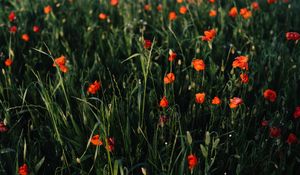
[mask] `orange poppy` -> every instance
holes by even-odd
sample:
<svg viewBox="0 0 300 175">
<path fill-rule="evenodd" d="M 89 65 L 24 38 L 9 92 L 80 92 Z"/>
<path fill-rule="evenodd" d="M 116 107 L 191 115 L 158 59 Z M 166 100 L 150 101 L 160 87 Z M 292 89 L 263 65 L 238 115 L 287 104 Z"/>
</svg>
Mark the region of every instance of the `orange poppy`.
<svg viewBox="0 0 300 175">
<path fill-rule="evenodd" d="M 272 4 L 277 2 L 277 0 L 267 0 L 268 4 Z"/>
<path fill-rule="evenodd" d="M 110 4 L 113 6 L 117 6 L 119 2 L 118 0 L 110 0 Z"/>
<path fill-rule="evenodd" d="M 228 14 L 229 16 L 234 18 L 235 17 L 238 15 L 238 11 L 237 7 L 232 7 L 229 12 Z"/>
<path fill-rule="evenodd" d="M 96 81 L 93 82 L 95 83 L 90 84 L 87 91 L 89 92 L 87 93 L 95 94 L 96 94 L 96 93 L 101 87 L 101 86 L 100 82 L 96 80 Z"/>
<path fill-rule="evenodd" d="M 211 3 L 215 3 L 215 0 L 207 0 Z"/>
<path fill-rule="evenodd" d="M 59 57 L 54 60 L 53 67 L 58 66 L 61 71 L 65 73 L 69 70 L 68 69 L 65 64 L 66 64 L 66 60 L 65 55 L 64 57 L 63 55 Z"/>
<path fill-rule="evenodd" d="M 242 82 L 243 83 L 247 84 L 249 82 L 249 78 L 247 74 L 243 73 L 241 75 L 240 73 L 240 78 Z"/>
<path fill-rule="evenodd" d="M 253 10 L 259 10 L 260 6 L 259 8 L 259 3 L 257 2 L 252 2 L 251 6 Z"/>
<path fill-rule="evenodd" d="M 12 59 L 8 58 L 7 58 L 4 63 L 6 65 L 4 66 L 10 67 L 11 66 L 13 62 Z"/>
<path fill-rule="evenodd" d="M 107 144 L 106 149 L 111 152 L 114 151 L 115 147 L 115 139 L 111 137 L 109 138 L 107 138 Z"/>
<path fill-rule="evenodd" d="M 94 135 L 91 139 L 90 141 L 93 145 L 100 146 L 104 143 L 100 140 L 100 136 L 98 135 Z"/>
<path fill-rule="evenodd" d="M 24 34 L 23 33 L 22 38 L 25 42 L 28 42 L 29 40 L 30 39 L 28 34 Z"/>
<path fill-rule="evenodd" d="M 45 14 L 49 14 L 52 10 L 52 8 L 49 4 L 48 6 L 44 7 L 44 12 Z"/>
<path fill-rule="evenodd" d="M 159 11 L 162 11 L 162 4 L 159 4 L 157 7 L 158 12 Z"/>
<path fill-rule="evenodd" d="M 271 89 L 266 89 L 268 90 L 265 90 L 263 94 L 264 98 L 272 102 L 274 102 L 276 100 L 277 96 L 276 92 L 275 91 Z"/>
<path fill-rule="evenodd" d="M 205 93 L 198 93 L 196 94 L 195 95 L 195 102 L 199 104 L 203 104 L 205 100 Z"/>
<path fill-rule="evenodd" d="M 215 17 L 217 15 L 217 11 L 215 10 L 210 10 L 209 15 L 211 17 Z"/>
<path fill-rule="evenodd" d="M 18 174 L 21 175 L 28 175 L 28 166 L 25 164 L 23 164 L 20 168 L 19 166 Z"/>
<path fill-rule="evenodd" d="M 187 8 L 185 6 L 181 6 L 179 10 L 180 14 L 186 14 L 187 12 Z"/>
<path fill-rule="evenodd" d="M 202 36 L 202 40 L 205 41 L 209 41 L 213 40 L 216 35 L 216 30 L 215 29 L 211 29 L 211 30 L 204 31 L 204 36 Z"/>
<path fill-rule="evenodd" d="M 232 64 L 233 68 L 239 67 L 239 68 L 243 69 L 248 70 L 248 57 L 244 56 L 238 56 L 240 57 L 236 57 Z"/>
<path fill-rule="evenodd" d="M 177 3 L 182 3 L 184 1 L 182 0 L 177 0 Z"/>
<path fill-rule="evenodd" d="M 176 19 L 177 17 L 177 16 L 176 12 L 173 11 L 169 13 L 169 20 L 172 21 Z"/>
<path fill-rule="evenodd" d="M 160 104 L 160 107 L 164 108 L 168 107 L 168 101 L 166 97 L 164 96 L 161 100 L 159 106 Z"/>
<path fill-rule="evenodd" d="M 168 73 L 164 78 L 164 84 L 169 84 L 174 82 L 175 80 L 175 75 L 171 72 L 172 73 Z"/>
<path fill-rule="evenodd" d="M 205 64 L 203 60 L 201 59 L 194 59 L 192 62 L 192 64 L 195 70 L 198 71 L 205 70 Z"/>
<path fill-rule="evenodd" d="M 243 101 L 241 98 L 235 97 L 231 99 L 230 100 L 230 105 L 229 103 L 230 108 L 235 109 L 233 108 L 237 108 L 241 103 L 242 105 Z"/>
<path fill-rule="evenodd" d="M 240 8 L 240 14 L 244 19 L 248 19 L 252 16 L 252 12 L 246 8 L 242 8 L 241 10 Z"/>
<path fill-rule="evenodd" d="M 104 13 L 100 13 L 98 16 L 100 20 L 104 20 L 107 19 L 107 15 Z"/>
<path fill-rule="evenodd" d="M 169 52 L 169 56 L 168 60 L 171 62 L 174 61 L 174 60 L 177 56 L 177 54 L 171 50 Z"/>
<path fill-rule="evenodd" d="M 196 167 L 198 163 L 198 160 L 196 156 L 197 155 L 191 154 L 187 157 L 188 161 L 189 169 L 191 170 Z"/>
<path fill-rule="evenodd" d="M 146 4 L 145 6 L 144 4 L 144 10 L 147 11 L 151 11 L 151 5 L 150 4 Z"/>
<path fill-rule="evenodd" d="M 216 96 L 212 99 L 212 104 L 217 105 L 221 104 L 221 100 Z"/>
</svg>

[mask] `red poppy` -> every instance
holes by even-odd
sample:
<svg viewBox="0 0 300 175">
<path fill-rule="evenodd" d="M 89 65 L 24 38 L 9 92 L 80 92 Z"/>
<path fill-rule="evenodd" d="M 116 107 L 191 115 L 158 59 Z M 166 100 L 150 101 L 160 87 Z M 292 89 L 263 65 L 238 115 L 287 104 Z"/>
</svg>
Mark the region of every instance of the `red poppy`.
<svg viewBox="0 0 300 175">
<path fill-rule="evenodd" d="M 144 47 L 145 49 L 149 49 L 152 45 L 152 44 L 151 40 L 145 39 L 144 40 Z"/>
<path fill-rule="evenodd" d="M 13 11 L 11 12 L 10 13 L 8 17 L 9 21 L 12 22 L 16 19 L 16 16 L 14 12 Z"/>
<path fill-rule="evenodd" d="M 257 2 L 252 2 L 251 6 L 253 10 L 259 10 L 260 6 L 259 8 L 259 3 Z"/>
<path fill-rule="evenodd" d="M 147 11 L 151 11 L 151 5 L 150 4 L 146 4 L 145 6 L 144 4 L 144 10 Z"/>
<path fill-rule="evenodd" d="M 240 73 L 240 78 L 242 82 L 243 83 L 247 84 L 249 82 L 249 78 L 247 74 L 243 73 L 241 75 Z"/>
<path fill-rule="evenodd" d="M 215 3 L 215 0 L 207 0 L 211 3 Z"/>
<path fill-rule="evenodd" d="M 33 26 L 33 32 L 35 32 L 36 33 L 40 31 L 40 30 L 39 26 L 35 26 L 37 25 Z"/>
<path fill-rule="evenodd" d="M 211 17 L 215 17 L 217 15 L 217 11 L 215 10 L 210 10 L 209 15 Z"/>
<path fill-rule="evenodd" d="M 177 56 L 177 54 L 171 50 L 169 52 L 169 57 L 168 59 L 171 63 Z"/>
<path fill-rule="evenodd" d="M 4 123 L 4 122 L 1 121 L 0 124 L 0 133 L 6 132 L 8 129 Z"/>
<path fill-rule="evenodd" d="M 17 31 L 17 26 L 11 26 L 9 30 L 10 33 L 16 33 Z"/>
<path fill-rule="evenodd" d="M 119 2 L 118 0 L 110 0 L 110 4 L 113 6 L 117 6 Z"/>
<path fill-rule="evenodd" d="M 213 40 L 216 35 L 216 30 L 215 29 L 211 29 L 211 30 L 204 31 L 204 36 L 202 36 L 202 40 L 205 41 L 209 41 Z"/>
<path fill-rule="evenodd" d="M 6 65 L 4 66 L 10 67 L 11 66 L 13 62 L 12 59 L 8 58 L 7 58 L 4 63 Z"/>
<path fill-rule="evenodd" d="M 99 81 L 95 80 L 97 81 L 94 81 L 94 83 L 90 84 L 88 88 L 88 93 L 95 94 L 96 94 L 96 92 L 100 89 L 101 85 Z"/>
<path fill-rule="evenodd" d="M 288 144 L 298 143 L 298 141 L 297 137 L 294 133 L 290 133 L 288 136 L 287 141 Z"/>
<path fill-rule="evenodd" d="M 45 14 L 49 14 L 52 10 L 52 7 L 49 5 L 44 7 L 44 12 Z"/>
<path fill-rule="evenodd" d="M 191 170 L 196 167 L 198 163 L 198 160 L 196 156 L 197 155 L 191 154 L 187 157 L 189 169 Z"/>
<path fill-rule="evenodd" d="M 160 115 L 159 122 L 159 126 L 163 127 L 168 120 L 168 117 L 164 115 L 162 115 L 161 117 Z"/>
<path fill-rule="evenodd" d="M 194 59 L 193 61 L 192 59 L 192 64 L 194 68 L 196 71 L 200 71 L 205 70 L 205 64 L 203 60 L 201 59 Z"/>
<path fill-rule="evenodd" d="M 169 20 L 172 21 L 176 19 L 177 17 L 177 16 L 176 12 L 173 11 L 169 13 Z"/>
<path fill-rule="evenodd" d="M 160 11 L 158 12 L 162 11 L 162 4 L 159 4 L 157 7 L 157 11 Z"/>
<path fill-rule="evenodd" d="M 115 147 L 115 139 L 111 137 L 109 138 L 107 138 L 107 143 L 108 145 L 106 147 L 107 150 L 111 152 L 114 151 Z"/>
<path fill-rule="evenodd" d="M 261 120 L 261 126 L 264 127 L 268 126 L 268 121 L 267 120 L 263 120 L 262 122 Z"/>
<path fill-rule="evenodd" d="M 281 134 L 281 129 L 276 127 L 271 127 L 269 130 L 270 137 L 275 138 L 279 137 Z"/>
<path fill-rule="evenodd" d="M 246 8 L 242 8 L 241 10 L 240 8 L 240 14 L 244 19 L 248 19 L 252 16 L 252 12 Z"/>
<path fill-rule="evenodd" d="M 238 11 L 237 7 L 232 7 L 229 12 L 228 14 L 229 16 L 234 18 L 235 17 L 238 15 Z"/>
<path fill-rule="evenodd" d="M 265 90 L 263 94 L 264 98 L 272 102 L 274 102 L 276 100 L 277 96 L 276 92 L 274 90 L 268 89 L 266 90 Z"/>
<path fill-rule="evenodd" d="M 100 146 L 104 143 L 100 140 L 100 136 L 98 135 L 94 135 L 91 139 L 90 141 L 93 145 Z"/>
<path fill-rule="evenodd" d="M 230 98 L 230 102 L 229 107 L 232 109 L 237 108 L 241 103 L 242 105 L 243 101 L 241 98 L 235 97 L 231 99 Z"/>
<path fill-rule="evenodd" d="M 300 106 L 297 106 L 293 114 L 293 116 L 295 119 L 300 118 Z"/>
<path fill-rule="evenodd" d="M 199 104 L 203 104 L 205 100 L 205 93 L 198 93 L 196 94 L 195 95 L 195 102 Z"/>
<path fill-rule="evenodd" d="M 212 99 L 212 104 L 217 105 L 221 104 L 221 100 L 216 96 Z"/>
<path fill-rule="evenodd" d="M 65 63 L 66 65 L 66 60 L 65 56 L 62 55 L 62 56 L 55 59 L 53 65 L 53 67 L 58 66 L 61 71 L 65 73 L 68 71 L 68 67 L 66 67 Z"/>
<path fill-rule="evenodd" d="M 276 3 L 277 0 L 267 0 L 268 4 L 271 4 Z"/>
<path fill-rule="evenodd" d="M 233 68 L 238 68 L 236 67 L 243 69 L 248 70 L 248 57 L 244 56 L 238 56 L 240 57 L 236 57 L 232 64 Z"/>
<path fill-rule="evenodd" d="M 300 40 L 300 34 L 296 32 L 287 32 L 286 35 L 286 39 L 289 40 L 296 40 L 294 41 L 299 40 Z"/>
<path fill-rule="evenodd" d="M 21 175 L 28 175 L 28 168 L 26 164 L 23 164 L 20 168 L 19 166 L 18 174 Z"/>
<path fill-rule="evenodd" d="M 98 16 L 98 17 L 100 20 L 104 20 L 107 19 L 107 15 L 104 13 L 100 13 Z"/>
<path fill-rule="evenodd" d="M 171 72 L 172 73 L 168 73 L 164 78 L 164 84 L 169 84 L 174 82 L 175 80 L 175 75 Z"/>
<path fill-rule="evenodd" d="M 164 108 L 168 107 L 168 101 L 166 97 L 164 96 L 161 100 L 159 106 L 160 104 L 160 107 Z"/>
<path fill-rule="evenodd" d="M 186 14 L 187 12 L 187 8 L 185 6 L 181 6 L 179 10 L 179 13 L 182 14 Z"/>
<path fill-rule="evenodd" d="M 26 42 L 28 42 L 30 39 L 28 34 L 23 34 L 22 36 L 22 40 Z"/>
</svg>

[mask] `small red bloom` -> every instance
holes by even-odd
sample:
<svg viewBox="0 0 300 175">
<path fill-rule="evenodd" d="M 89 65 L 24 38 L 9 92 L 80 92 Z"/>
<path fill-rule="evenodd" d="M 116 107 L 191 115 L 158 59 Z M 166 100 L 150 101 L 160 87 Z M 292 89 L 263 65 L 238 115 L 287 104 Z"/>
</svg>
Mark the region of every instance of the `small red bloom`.
<svg viewBox="0 0 300 175">
<path fill-rule="evenodd" d="M 23 41 L 28 42 L 30 39 L 28 34 L 23 34 L 22 36 L 22 40 L 25 40 Z"/>
<path fill-rule="evenodd" d="M 95 80 L 97 81 L 93 81 L 95 82 L 91 84 L 90 85 L 88 88 L 88 93 L 95 94 L 96 94 L 96 92 L 100 89 L 101 85 L 99 81 Z"/>
<path fill-rule="evenodd" d="M 110 4 L 113 6 L 117 6 L 119 2 L 118 0 L 110 0 Z"/>
<path fill-rule="evenodd" d="M 144 47 L 145 49 L 149 49 L 152 45 L 152 44 L 151 40 L 145 39 L 144 40 Z"/>
<path fill-rule="evenodd" d="M 94 135 L 91 139 L 90 141 L 93 145 L 100 146 L 104 143 L 100 140 L 100 136 L 98 135 Z"/>
<path fill-rule="evenodd" d="M 196 71 L 200 71 L 205 70 L 205 64 L 203 60 L 201 59 L 196 59 L 192 60 L 192 63 L 193 67 Z"/>
<path fill-rule="evenodd" d="M 271 127 L 269 130 L 270 137 L 275 138 L 279 137 L 281 134 L 281 129 L 276 127 Z"/>
<path fill-rule="evenodd" d="M 215 3 L 215 0 L 207 0 L 211 3 Z"/>
<path fill-rule="evenodd" d="M 204 31 L 204 36 L 202 36 L 202 41 L 209 41 L 213 40 L 216 35 L 216 30 L 215 29 L 211 29 L 211 30 Z"/>
<path fill-rule="evenodd" d="M 276 3 L 277 0 L 267 0 L 268 4 L 271 4 Z"/>
<path fill-rule="evenodd" d="M 268 126 L 268 121 L 267 120 L 263 120 L 262 122 L 261 120 L 261 126 L 264 127 Z"/>
<path fill-rule="evenodd" d="M 14 12 L 13 11 L 11 12 L 10 13 L 8 17 L 9 21 L 12 22 L 16 19 L 16 16 Z"/>
<path fill-rule="evenodd" d="M 274 90 L 268 89 L 266 90 L 265 90 L 263 94 L 264 98 L 272 102 L 274 102 L 276 100 L 277 96 L 276 92 Z"/>
<path fill-rule="evenodd" d="M 9 30 L 10 33 L 16 33 L 17 31 L 17 26 L 11 26 Z"/>
<path fill-rule="evenodd" d="M 259 3 L 257 2 L 252 2 L 251 6 L 253 10 L 259 10 L 260 6 L 259 8 Z"/>
<path fill-rule="evenodd" d="M 160 107 L 164 108 L 168 107 L 168 101 L 166 97 L 165 96 L 161 99 L 160 103 Z"/>
<path fill-rule="evenodd" d="M 240 73 L 240 78 L 242 82 L 242 83 L 247 84 L 249 82 L 249 78 L 247 74 L 243 73 L 241 75 Z"/>
<path fill-rule="evenodd" d="M 157 7 L 157 11 L 161 12 L 162 10 L 162 4 L 159 4 Z"/>
<path fill-rule="evenodd" d="M 220 101 L 219 97 L 215 96 L 212 100 L 212 104 L 217 105 L 221 104 L 221 99 Z"/>
<path fill-rule="evenodd" d="M 187 8 L 185 6 L 181 6 L 179 10 L 179 13 L 182 14 L 186 14 L 187 12 Z"/>
<path fill-rule="evenodd" d="M 109 16 L 104 13 L 100 13 L 98 16 L 99 19 L 102 20 L 108 19 L 106 18 Z"/>
<path fill-rule="evenodd" d="M 198 93 L 196 94 L 195 95 L 195 102 L 199 104 L 203 104 L 205 100 L 205 93 Z"/>
<path fill-rule="evenodd" d="M 296 40 L 294 41 L 299 40 L 300 40 L 300 34 L 296 32 L 287 32 L 286 35 L 286 39 L 289 40 Z"/>
<path fill-rule="evenodd" d="M 108 145 L 106 147 L 107 150 L 111 152 L 114 151 L 115 147 L 115 139 L 111 137 L 109 138 L 107 138 L 107 143 Z"/>
<path fill-rule="evenodd" d="M 49 14 L 52 10 L 52 7 L 49 5 L 44 7 L 44 12 L 45 14 Z"/>
<path fill-rule="evenodd" d="M 159 126 L 163 127 L 168 120 L 168 117 L 164 115 L 162 115 L 161 117 L 160 115 L 159 122 Z"/>
<path fill-rule="evenodd" d="M 293 116 L 295 119 L 300 118 L 300 106 L 297 106 L 295 109 L 295 110 L 293 114 Z"/>
<path fill-rule="evenodd" d="M 66 73 L 68 71 L 68 67 L 66 67 L 65 63 L 66 65 L 66 60 L 65 56 L 62 55 L 62 56 L 55 59 L 53 65 L 53 67 L 58 66 L 60 70 L 64 73 Z"/>
<path fill-rule="evenodd" d="M 235 17 L 238 15 L 238 11 L 237 7 L 232 7 L 229 12 L 228 15 L 229 16 L 234 18 Z"/>
<path fill-rule="evenodd" d="M 290 133 L 287 139 L 287 143 L 289 144 L 298 143 L 297 137 L 294 133 Z"/>
<path fill-rule="evenodd" d="M 237 67 L 242 69 L 244 70 L 248 70 L 248 57 L 244 56 L 240 56 L 236 57 L 232 64 L 233 69 L 234 68 L 238 68 Z"/>
<path fill-rule="evenodd" d="M 4 63 L 6 65 L 4 66 L 10 67 L 11 66 L 13 62 L 12 59 L 8 58 L 7 58 Z"/>
<path fill-rule="evenodd" d="M 5 124 L 1 121 L 0 124 L 0 133 L 6 132 L 8 130 Z"/>
<path fill-rule="evenodd" d="M 168 73 L 164 78 L 164 84 L 170 84 L 174 82 L 175 80 L 175 75 L 171 72 L 172 73 Z"/>
<path fill-rule="evenodd" d="M 177 16 L 176 12 L 172 11 L 169 13 L 169 20 L 172 21 L 176 19 L 177 17 Z"/>
<path fill-rule="evenodd" d="M 20 175 L 28 175 L 28 168 L 26 164 L 24 164 L 20 167 L 19 168 L 18 172 L 19 174 Z"/>
<path fill-rule="evenodd" d="M 191 154 L 187 157 L 189 168 L 191 170 L 196 167 L 198 163 L 198 160 L 196 156 L 197 155 Z"/>
<path fill-rule="evenodd" d="M 169 57 L 168 59 L 171 63 L 177 56 L 177 54 L 171 50 L 169 52 Z"/>
<path fill-rule="evenodd" d="M 242 105 L 243 101 L 241 98 L 235 97 L 231 99 L 230 98 L 230 102 L 229 107 L 232 109 L 237 108 L 241 103 Z"/>
<path fill-rule="evenodd" d="M 35 25 L 34 27 L 33 25 L 33 32 L 37 33 L 38 31 L 39 33 L 40 29 L 39 27 Z"/>
</svg>

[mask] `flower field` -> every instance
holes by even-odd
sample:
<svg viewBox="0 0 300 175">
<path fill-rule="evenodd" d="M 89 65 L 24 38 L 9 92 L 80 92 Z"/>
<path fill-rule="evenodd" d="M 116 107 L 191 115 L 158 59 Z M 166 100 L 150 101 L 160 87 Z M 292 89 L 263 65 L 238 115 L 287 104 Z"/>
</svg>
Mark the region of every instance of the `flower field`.
<svg viewBox="0 0 300 175">
<path fill-rule="evenodd" d="M 300 94 L 300 0 L 95 0 L 1 0 L 0 6 L 0 175 L 40 175 L 45 174 L 56 175 L 103 175 L 219 175 L 250 174 L 295 175 L 300 174 Z"/>
</svg>

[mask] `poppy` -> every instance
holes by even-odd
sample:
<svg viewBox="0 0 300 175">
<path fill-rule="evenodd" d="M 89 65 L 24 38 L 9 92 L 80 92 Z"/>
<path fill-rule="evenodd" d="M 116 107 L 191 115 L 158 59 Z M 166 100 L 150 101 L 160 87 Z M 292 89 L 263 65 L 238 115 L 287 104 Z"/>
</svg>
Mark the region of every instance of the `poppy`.
<svg viewBox="0 0 300 175">
<path fill-rule="evenodd" d="M 244 19 L 248 19 L 252 16 L 252 12 L 246 8 L 242 8 L 241 10 L 240 8 L 240 14 Z"/>
<path fill-rule="evenodd" d="M 248 57 L 244 56 L 238 56 L 240 57 L 236 57 L 232 64 L 233 68 L 238 68 L 236 67 L 243 69 L 248 70 Z"/>
<path fill-rule="evenodd" d="M 115 147 L 115 139 L 111 137 L 109 138 L 107 138 L 107 144 L 106 149 L 111 152 L 114 151 Z"/>
<path fill-rule="evenodd" d="M 28 34 L 23 34 L 22 36 L 22 40 L 25 40 L 23 41 L 28 42 L 30 39 Z"/>
<path fill-rule="evenodd" d="M 164 96 L 161 100 L 159 106 L 160 104 L 160 107 L 164 108 L 168 107 L 168 101 L 166 97 Z"/>
<path fill-rule="evenodd" d="M 296 32 L 287 32 L 286 35 L 286 39 L 289 40 L 296 40 L 294 41 L 299 40 L 300 40 L 300 34 Z"/>
<path fill-rule="evenodd" d="M 104 143 L 100 140 L 100 136 L 98 135 L 94 135 L 91 139 L 90 141 L 93 145 L 100 146 Z"/>
<path fill-rule="evenodd" d="M 221 100 L 216 96 L 212 99 L 212 104 L 217 105 L 221 104 Z"/>
<path fill-rule="evenodd" d="M 179 10 L 179 13 L 182 14 L 186 14 L 187 12 L 187 8 L 185 6 L 181 6 Z"/>
<path fill-rule="evenodd" d="M 119 2 L 118 0 L 110 0 L 110 4 L 113 6 L 117 6 Z"/>
<path fill-rule="evenodd" d="M 8 129 L 4 123 L 4 122 L 1 121 L 0 124 L 0 133 L 6 132 Z"/>
<path fill-rule="evenodd" d="M 14 12 L 13 11 L 11 12 L 10 13 L 8 17 L 9 21 L 12 22 L 16 19 L 16 16 Z"/>
<path fill-rule="evenodd" d="M 12 59 L 8 58 L 7 58 L 4 63 L 6 65 L 4 66 L 10 67 L 11 66 L 13 62 Z"/>
<path fill-rule="evenodd" d="M 162 4 L 159 4 L 156 9 L 158 10 L 156 11 L 160 11 L 158 12 L 162 11 Z"/>
<path fill-rule="evenodd" d="M 215 10 L 210 10 L 209 15 L 211 17 L 215 17 L 217 15 L 217 11 Z"/>
<path fill-rule="evenodd" d="M 172 73 L 168 73 L 164 78 L 164 84 L 169 84 L 174 82 L 175 80 L 175 75 L 171 72 Z"/>
<path fill-rule="evenodd" d="M 54 60 L 53 67 L 58 66 L 61 71 L 65 73 L 69 70 L 68 69 L 65 64 L 66 64 L 66 60 L 65 55 L 64 57 L 63 55 L 59 57 Z"/>
<path fill-rule="evenodd" d="M 177 56 L 177 54 L 171 50 L 169 52 L 169 56 L 168 60 L 171 62 L 174 61 L 174 60 Z"/>
<path fill-rule="evenodd" d="M 270 127 L 269 132 L 270 137 L 275 138 L 279 137 L 281 134 L 281 129 L 276 127 Z"/>
<path fill-rule="evenodd" d="M 173 11 L 169 13 L 169 20 L 172 21 L 176 19 L 177 17 L 177 16 L 176 12 Z"/>
<path fill-rule="evenodd" d="M 195 95 L 195 102 L 199 104 L 203 104 L 205 100 L 205 93 L 198 93 L 196 94 Z"/>
<path fill-rule="evenodd" d="M 268 4 L 272 4 L 277 2 L 277 0 L 267 0 Z"/>
<path fill-rule="evenodd" d="M 229 107 L 232 109 L 237 108 L 241 103 L 242 105 L 243 101 L 241 98 L 235 97 L 231 99 L 230 98 L 230 102 Z"/>
<path fill-rule="evenodd" d="M 18 174 L 21 175 L 27 175 L 28 173 L 28 168 L 26 164 L 23 164 L 20 168 L 19 166 Z"/>
<path fill-rule="evenodd" d="M 150 4 L 146 4 L 145 6 L 144 4 L 144 10 L 147 11 L 151 11 L 151 5 Z"/>
<path fill-rule="evenodd" d="M 268 126 L 268 121 L 267 120 L 263 120 L 262 122 L 261 120 L 261 126 L 264 127 Z"/>
<path fill-rule="evenodd" d="M 98 16 L 98 17 L 100 20 L 104 20 L 107 19 L 107 15 L 104 13 L 100 13 Z"/>
<path fill-rule="evenodd" d="M 260 6 L 259 8 L 259 3 L 257 2 L 252 2 L 251 5 L 252 9 L 255 10 L 259 10 Z"/>
<path fill-rule="evenodd" d="M 182 3 L 184 1 L 182 0 L 177 0 L 177 3 Z"/>
<path fill-rule="evenodd" d="M 276 92 L 274 90 L 268 89 L 266 90 L 265 90 L 263 94 L 264 98 L 272 102 L 274 102 L 276 100 L 277 96 Z"/>
<path fill-rule="evenodd" d="M 234 18 L 235 17 L 238 15 L 238 11 L 237 7 L 232 7 L 229 12 L 228 14 L 229 16 Z"/>
<path fill-rule="evenodd" d="M 201 59 L 194 59 L 192 62 L 192 64 L 195 70 L 198 71 L 205 70 L 205 64 L 203 60 Z"/>
<path fill-rule="evenodd" d="M 160 115 L 159 122 L 159 126 L 163 127 L 167 122 L 168 121 L 168 117 L 164 115 L 162 115 L 161 117 Z"/>
<path fill-rule="evenodd" d="M 211 3 L 215 3 L 215 0 L 207 0 Z"/>
<path fill-rule="evenodd" d="M 52 7 L 49 5 L 44 7 L 44 12 L 45 14 L 49 14 L 52 10 Z"/>
<path fill-rule="evenodd" d="M 285 141 L 289 144 L 298 143 L 297 137 L 294 133 L 290 133 L 288 136 L 287 141 Z"/>
<path fill-rule="evenodd" d="M 249 78 L 247 74 L 243 73 L 241 75 L 240 73 L 240 78 L 242 82 L 242 83 L 247 84 L 249 82 Z"/>
<path fill-rule="evenodd" d="M 38 31 L 39 33 L 40 29 L 39 27 L 35 25 L 34 27 L 33 25 L 33 32 L 37 33 Z"/>
<path fill-rule="evenodd" d="M 211 29 L 211 30 L 204 31 L 204 36 L 202 36 L 202 41 L 209 41 L 213 40 L 216 35 L 216 30 L 215 29 Z"/>
<path fill-rule="evenodd" d="M 95 80 L 97 81 L 94 81 L 94 83 L 90 84 L 88 88 L 88 93 L 95 94 L 96 94 L 96 92 L 100 89 L 101 85 L 99 81 Z"/>
<path fill-rule="evenodd" d="M 300 106 L 296 107 L 295 112 L 294 110 L 293 116 L 295 119 L 300 118 Z"/>
<path fill-rule="evenodd" d="M 10 33 L 16 33 L 17 31 L 17 26 L 11 26 L 9 30 Z"/>
<path fill-rule="evenodd" d="M 150 40 L 146 39 L 144 41 L 144 48 L 147 49 L 151 48 L 152 44 L 152 42 Z"/>
<path fill-rule="evenodd" d="M 197 155 L 191 154 L 187 157 L 189 169 L 191 170 L 196 167 L 198 163 L 198 160 L 196 156 Z"/>
</svg>

